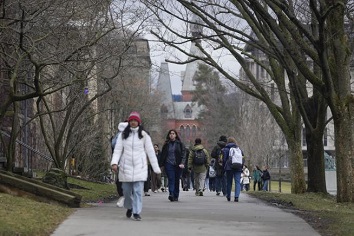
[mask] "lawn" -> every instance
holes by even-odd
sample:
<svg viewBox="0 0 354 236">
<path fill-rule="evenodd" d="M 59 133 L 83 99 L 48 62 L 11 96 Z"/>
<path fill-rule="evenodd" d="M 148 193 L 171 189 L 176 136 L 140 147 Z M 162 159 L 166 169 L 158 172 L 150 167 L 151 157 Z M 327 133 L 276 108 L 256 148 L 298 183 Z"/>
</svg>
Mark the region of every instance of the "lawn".
<svg viewBox="0 0 354 236">
<path fill-rule="evenodd" d="M 0 235 L 9 235 L 34 236 L 32 235 L 41 236 L 49 236 L 58 226 L 62 222 L 76 210 L 59 204 L 39 202 L 27 197 L 18 196 L 18 197 L 3 193 L 0 193 Z M 74 192 L 82 195 L 82 207 L 88 207 L 85 203 L 90 202 L 106 201 L 115 197 L 116 195 L 116 189 L 114 184 L 95 183 L 68 177 L 68 182 L 74 185 L 82 187 L 80 189 L 76 188 L 70 189 Z"/>
<path fill-rule="evenodd" d="M 281 187 L 282 191 L 280 194 L 278 190 L 279 189 L 278 182 L 272 180 L 271 187 L 271 192 L 257 191 L 252 190 L 247 193 L 252 196 L 263 200 L 268 203 L 300 216 L 322 235 L 325 236 L 349 236 L 353 235 L 354 229 L 354 203 L 337 203 L 335 196 L 327 194 L 312 193 L 296 194 L 291 194 L 291 187 L 290 183 L 283 182 Z"/>
</svg>

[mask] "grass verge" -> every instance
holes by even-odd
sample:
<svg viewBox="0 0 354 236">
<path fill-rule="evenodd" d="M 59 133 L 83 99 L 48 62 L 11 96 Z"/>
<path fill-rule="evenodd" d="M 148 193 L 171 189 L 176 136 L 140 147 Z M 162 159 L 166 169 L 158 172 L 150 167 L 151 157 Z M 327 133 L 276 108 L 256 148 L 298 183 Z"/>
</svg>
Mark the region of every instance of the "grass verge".
<svg viewBox="0 0 354 236">
<path fill-rule="evenodd" d="M 0 235 L 41 236 L 49 236 L 58 226 L 62 222 L 76 210 L 59 204 L 39 202 L 26 197 L 16 197 L 8 194 L 0 193 Z M 69 177 L 68 182 L 74 187 L 70 190 L 81 195 L 82 195 L 82 203 L 83 207 L 88 206 L 84 203 L 112 200 L 116 197 L 116 188 L 114 184 L 95 183 Z"/>
<path fill-rule="evenodd" d="M 273 188 L 274 181 L 272 184 L 272 192 L 252 191 L 246 192 L 252 196 L 258 198 L 272 205 L 283 209 L 299 216 L 312 226 L 313 228 L 323 236 L 349 236 L 353 235 L 354 229 L 354 203 L 337 203 L 335 197 L 330 195 L 314 193 L 296 194 L 291 194 L 286 191 L 282 193 L 275 192 L 277 188 Z M 284 186 L 284 191 L 288 188 Z"/>
</svg>

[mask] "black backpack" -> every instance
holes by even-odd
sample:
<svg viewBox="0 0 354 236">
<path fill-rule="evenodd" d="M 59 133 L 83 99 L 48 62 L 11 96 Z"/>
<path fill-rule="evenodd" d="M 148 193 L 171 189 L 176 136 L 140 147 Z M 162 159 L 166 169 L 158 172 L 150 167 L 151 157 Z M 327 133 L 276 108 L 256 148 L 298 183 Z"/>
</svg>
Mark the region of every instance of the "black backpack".
<svg viewBox="0 0 354 236">
<path fill-rule="evenodd" d="M 204 151 L 204 149 L 201 149 L 194 151 L 193 164 L 198 166 L 203 165 L 207 164 L 206 163 L 206 155 Z"/>
</svg>

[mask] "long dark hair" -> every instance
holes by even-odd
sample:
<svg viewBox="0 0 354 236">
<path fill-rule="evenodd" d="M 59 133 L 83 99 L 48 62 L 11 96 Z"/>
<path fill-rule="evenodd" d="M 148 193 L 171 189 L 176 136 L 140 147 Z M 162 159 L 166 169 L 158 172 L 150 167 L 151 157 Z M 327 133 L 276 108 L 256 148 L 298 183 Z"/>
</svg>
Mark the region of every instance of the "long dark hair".
<svg viewBox="0 0 354 236">
<path fill-rule="evenodd" d="M 123 139 L 127 139 L 129 136 L 129 135 L 132 131 L 131 132 L 131 127 L 129 123 L 128 122 L 128 126 L 124 129 L 122 136 L 123 134 Z M 142 131 L 144 130 L 142 125 L 139 125 L 138 134 L 139 139 L 142 139 L 143 138 Z"/>
<path fill-rule="evenodd" d="M 167 134 L 165 142 L 169 142 L 170 140 L 169 135 L 171 132 L 175 132 L 176 136 L 176 140 L 179 140 L 180 142 L 180 138 L 177 131 L 174 129 L 170 129 Z"/>
</svg>

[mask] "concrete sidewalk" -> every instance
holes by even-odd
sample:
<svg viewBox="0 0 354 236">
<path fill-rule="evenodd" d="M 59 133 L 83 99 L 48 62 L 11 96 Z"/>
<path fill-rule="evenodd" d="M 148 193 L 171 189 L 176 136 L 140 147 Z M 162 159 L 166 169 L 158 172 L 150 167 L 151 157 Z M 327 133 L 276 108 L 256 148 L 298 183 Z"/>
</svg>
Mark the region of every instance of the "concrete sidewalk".
<svg viewBox="0 0 354 236">
<path fill-rule="evenodd" d="M 86 235 L 95 236 L 118 235 L 141 236 L 145 235 L 149 236 L 162 235 L 177 236 L 201 235 L 206 236 L 227 235 L 278 236 L 309 236 L 320 235 L 302 219 L 275 207 L 269 206 L 256 199 L 251 197 L 244 193 L 241 193 L 240 202 L 227 202 L 225 197 L 220 196 L 216 196 L 215 192 L 204 192 L 204 196 L 200 197 L 195 196 L 193 191 L 189 191 L 180 193 L 180 201 L 176 202 L 171 202 L 167 199 L 168 193 L 153 193 L 149 196 L 143 196 L 143 210 L 141 214 L 142 221 L 135 221 L 125 217 L 126 209 L 116 207 L 116 202 L 109 203 L 95 204 L 90 208 L 80 208 L 60 225 L 51 236 L 81 236 Z"/>
</svg>

